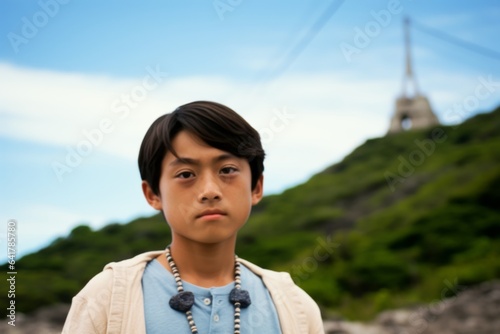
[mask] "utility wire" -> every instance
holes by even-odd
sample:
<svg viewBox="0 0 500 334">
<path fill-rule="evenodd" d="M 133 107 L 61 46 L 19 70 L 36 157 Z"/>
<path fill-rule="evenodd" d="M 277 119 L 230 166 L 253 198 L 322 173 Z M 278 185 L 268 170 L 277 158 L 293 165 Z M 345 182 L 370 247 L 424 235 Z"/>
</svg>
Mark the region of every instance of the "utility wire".
<svg viewBox="0 0 500 334">
<path fill-rule="evenodd" d="M 500 52 L 466 41 L 442 32 L 434 28 L 429 27 L 421 24 L 412 20 L 412 26 L 416 29 L 422 32 L 430 35 L 436 38 L 438 38 L 466 49 L 472 52 L 488 57 L 498 60 L 500 60 Z"/>
<path fill-rule="evenodd" d="M 325 10 L 321 15 L 312 25 L 308 30 L 304 36 L 297 42 L 283 59 L 275 66 L 271 70 L 264 79 L 266 81 L 270 81 L 282 74 L 298 57 L 310 43 L 318 33 L 335 13 L 343 3 L 346 0 L 334 0 Z"/>
<path fill-rule="evenodd" d="M 323 11 L 320 15 L 302 35 L 286 52 L 281 51 L 275 56 L 283 55 L 273 63 L 268 70 L 265 70 L 257 74 L 252 81 L 255 83 L 253 91 L 249 94 L 260 96 L 266 89 L 265 87 L 271 83 L 285 72 L 289 67 L 301 54 L 329 20 L 338 10 L 345 0 L 332 0 L 330 4 Z"/>
</svg>

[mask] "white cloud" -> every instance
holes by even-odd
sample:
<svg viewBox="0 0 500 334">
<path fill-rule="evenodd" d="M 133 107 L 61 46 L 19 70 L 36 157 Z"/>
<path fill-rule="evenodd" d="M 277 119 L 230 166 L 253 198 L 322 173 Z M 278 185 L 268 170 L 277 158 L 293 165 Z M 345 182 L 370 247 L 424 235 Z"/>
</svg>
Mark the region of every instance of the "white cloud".
<svg viewBox="0 0 500 334">
<path fill-rule="evenodd" d="M 0 62 L 0 109 L 3 114 L 4 126 L 0 128 L 0 135 L 26 140 L 74 148 L 87 139 L 83 132 L 99 128 L 102 119 L 108 119 L 111 130 L 100 138 L 94 138 L 98 143 L 93 149 L 135 160 L 141 140 L 152 121 L 165 112 L 170 112 L 179 105 L 193 100 L 204 99 L 219 101 L 228 105 L 238 111 L 258 130 L 265 131 L 276 116 L 274 111 L 288 109 L 295 117 L 265 145 L 268 152 L 267 183 L 272 190 L 281 189 L 338 160 L 367 138 L 384 135 L 393 111 L 394 101 L 400 90 L 400 82 L 394 82 L 391 76 L 381 77 L 381 73 L 388 72 L 381 66 L 371 73 L 334 72 L 285 75 L 269 84 L 257 87 L 220 77 L 191 77 L 175 78 L 167 77 L 153 89 L 148 90 L 144 99 L 132 100 L 133 108 L 124 108 L 123 96 L 139 92 L 144 85 L 144 79 L 149 73 L 145 67 L 144 77 L 127 79 L 110 78 L 101 76 L 28 69 Z M 432 105 L 444 108 L 467 94 L 464 83 L 472 82 L 471 90 L 477 78 L 455 73 L 437 72 L 426 79 L 425 92 L 430 92 Z M 288 155 L 288 159 L 275 159 L 284 155 Z M 273 182 L 273 175 L 281 182 Z M 61 161 L 66 157 L 62 153 Z"/>
<path fill-rule="evenodd" d="M 106 152 L 135 159 L 137 148 L 147 128 L 155 118 L 183 103 L 197 99 L 208 99 L 222 101 L 242 113 L 257 129 L 260 122 L 264 127 L 273 116 L 272 110 L 287 107 L 321 124 L 322 113 L 340 116 L 373 105 L 374 101 L 380 102 L 385 99 L 368 88 L 372 82 L 350 82 L 343 78 L 326 75 L 308 75 L 283 78 L 269 87 L 250 93 L 254 87 L 220 78 L 208 77 L 167 78 L 163 84 L 150 91 L 145 99 L 137 102 L 136 108 L 128 108 L 128 112 L 118 112 L 113 103 L 121 100 L 123 95 L 129 95 L 138 86 L 142 85 L 143 78 L 135 79 L 115 79 L 89 75 L 34 70 L 16 67 L 8 64 L 0 64 L 0 70 L 3 74 L 0 80 L 0 106 L 6 126 L 0 128 L 0 133 L 4 136 L 63 146 L 77 146 L 80 141 L 87 139 L 83 133 L 97 129 L 103 119 L 109 119 L 111 131 L 103 136 L 102 144 L 96 148 Z M 354 97 L 364 94 L 364 98 L 350 103 Z M 389 88 L 390 82 L 381 83 Z M 301 139 L 299 133 L 293 133 Z M 125 107 L 124 101 L 120 106 Z M 309 142 L 304 138 L 304 143 Z"/>
</svg>

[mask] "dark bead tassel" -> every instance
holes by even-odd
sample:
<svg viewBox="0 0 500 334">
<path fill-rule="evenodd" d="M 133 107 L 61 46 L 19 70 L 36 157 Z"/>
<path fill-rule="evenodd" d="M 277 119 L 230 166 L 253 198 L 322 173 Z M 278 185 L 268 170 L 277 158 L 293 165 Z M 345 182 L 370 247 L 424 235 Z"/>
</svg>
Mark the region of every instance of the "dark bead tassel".
<svg viewBox="0 0 500 334">
<path fill-rule="evenodd" d="M 241 308 L 247 308 L 251 303 L 250 295 L 249 294 L 247 290 L 243 290 L 235 288 L 230 292 L 229 299 L 232 304 L 239 303 Z"/>
<path fill-rule="evenodd" d="M 194 303 L 194 295 L 192 292 L 188 291 L 182 291 L 170 299 L 169 304 L 172 309 L 182 312 L 186 312 L 190 310 Z"/>
</svg>

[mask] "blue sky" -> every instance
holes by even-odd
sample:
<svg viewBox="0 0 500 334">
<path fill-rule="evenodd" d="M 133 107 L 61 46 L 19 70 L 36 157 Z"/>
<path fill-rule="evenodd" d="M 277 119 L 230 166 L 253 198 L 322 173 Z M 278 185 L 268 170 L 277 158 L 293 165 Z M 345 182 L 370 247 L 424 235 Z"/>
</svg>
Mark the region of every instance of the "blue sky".
<svg viewBox="0 0 500 334">
<path fill-rule="evenodd" d="M 315 173 L 336 162 L 368 138 L 383 136 L 387 130 L 395 99 L 400 94 L 404 65 L 402 21 L 406 15 L 426 26 L 499 52 L 497 40 L 500 32 L 500 2 L 492 0 L 464 1 L 359 0 L 333 1 L 196 0 L 184 1 L 104 1 L 51 0 L 26 1 L 7 0 L 0 2 L 0 136 L 1 164 L 0 221 L 5 222 L 0 234 L 4 244 L 7 221 L 13 218 L 18 220 L 18 250 L 21 255 L 37 249 L 82 223 L 97 228 L 111 222 L 125 222 L 138 216 L 154 214 L 142 197 L 136 157 L 143 135 L 153 120 L 181 104 L 195 100 L 208 99 L 224 103 L 238 111 L 261 133 L 267 153 L 265 180 L 266 194 L 276 193 L 306 180 Z M 437 115 L 444 124 L 457 123 L 479 112 L 488 111 L 500 104 L 500 60 L 477 54 L 412 29 L 414 69 L 421 91 L 428 96 Z"/>
</svg>

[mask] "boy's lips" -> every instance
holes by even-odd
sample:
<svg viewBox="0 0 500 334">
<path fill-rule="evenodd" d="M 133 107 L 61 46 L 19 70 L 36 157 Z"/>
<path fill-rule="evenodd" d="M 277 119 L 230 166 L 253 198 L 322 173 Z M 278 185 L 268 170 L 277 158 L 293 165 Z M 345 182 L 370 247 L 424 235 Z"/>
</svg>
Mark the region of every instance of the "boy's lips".
<svg viewBox="0 0 500 334">
<path fill-rule="evenodd" d="M 202 212 L 198 215 L 197 214 L 196 218 L 217 218 L 221 216 L 226 215 L 226 212 L 223 211 L 218 209 L 209 209 Z"/>
</svg>

